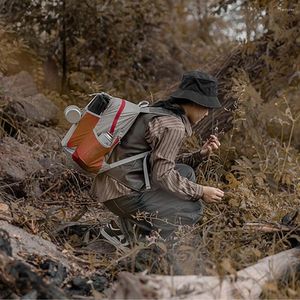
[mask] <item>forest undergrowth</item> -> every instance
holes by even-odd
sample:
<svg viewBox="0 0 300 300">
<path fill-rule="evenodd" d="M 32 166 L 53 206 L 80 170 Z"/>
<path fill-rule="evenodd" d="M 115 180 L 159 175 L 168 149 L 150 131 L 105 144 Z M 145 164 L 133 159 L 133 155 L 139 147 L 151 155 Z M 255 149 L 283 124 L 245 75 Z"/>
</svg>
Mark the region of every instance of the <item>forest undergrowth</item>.
<svg viewBox="0 0 300 300">
<path fill-rule="evenodd" d="M 226 192 L 222 203 L 205 205 L 203 219 L 192 228 L 181 227 L 176 233 L 177 239 L 175 244 L 171 246 L 154 236 L 147 242 L 138 242 L 133 249 L 113 251 L 113 247 L 99 239 L 99 227 L 114 216 L 106 211 L 95 201 L 89 197 L 88 191 L 92 180 L 62 165 L 50 174 L 35 174 L 22 183 L 25 188 L 27 197 L 19 197 L 11 205 L 13 219 L 12 223 L 53 242 L 58 245 L 65 251 L 74 255 L 84 263 L 88 269 L 104 269 L 112 282 L 121 270 L 125 270 L 134 272 L 147 270 L 151 273 L 160 274 L 200 274 L 224 276 L 228 274 L 235 274 L 239 270 L 253 264 L 263 257 L 274 254 L 289 248 L 298 240 L 299 225 L 297 215 L 300 198 L 300 187 L 299 150 L 293 147 L 293 133 L 300 111 L 293 108 L 297 93 L 294 89 L 288 89 L 274 100 L 278 106 L 285 106 L 284 119 L 280 121 L 283 127 L 279 137 L 270 135 L 268 126 L 274 116 L 264 113 L 265 105 L 263 101 L 253 100 L 253 91 L 246 80 L 235 85 L 242 91 L 242 100 L 238 109 L 235 113 L 233 129 L 220 138 L 222 145 L 220 151 L 201 163 L 196 170 L 198 183 L 218 187 Z M 265 286 L 266 297 L 297 297 L 300 293 L 298 278 L 293 278 L 287 283 L 274 282 Z M 23 123 L 14 120 L 10 125 L 16 133 L 15 138 L 32 146 L 39 152 L 45 152 L 49 156 L 49 150 L 31 140 L 27 135 Z M 263 225 L 276 227 L 284 222 L 285 215 L 294 216 L 292 229 L 285 231 L 266 232 L 260 229 Z M 194 151 L 200 147 L 201 141 L 194 137 L 185 142 L 185 150 Z M 43 191 L 39 199 L 29 196 L 38 182 Z M 8 120 L 7 116 L 2 115 L 2 125 Z M 259 223 L 258 227 L 252 227 L 248 224 Z M 282 133 L 289 126 L 289 134 Z M 58 151 L 50 155 L 61 155 Z M 66 96 L 67 102 L 72 101 Z"/>
<path fill-rule="evenodd" d="M 177 240 L 172 244 L 167 244 L 157 236 L 152 236 L 147 242 L 139 242 L 131 249 L 115 249 L 99 237 L 99 228 L 114 216 L 88 195 L 92 179 L 70 169 L 61 162 L 46 172 L 41 171 L 33 174 L 21 182 L 9 182 L 1 183 L 0 194 L 1 199 L 10 203 L 11 214 L 7 219 L 13 224 L 53 242 L 65 253 L 71 254 L 89 271 L 99 269 L 103 270 L 110 282 L 114 281 L 120 271 L 141 272 L 145 270 L 149 273 L 170 275 L 177 274 L 199 274 L 224 276 L 228 274 L 235 275 L 237 271 L 255 263 L 262 258 L 279 252 L 296 245 L 299 241 L 300 221 L 298 214 L 300 199 L 300 159 L 299 126 L 300 120 L 299 87 L 287 85 L 277 96 L 267 100 L 262 98 L 261 93 L 253 86 L 244 69 L 237 69 L 232 79 L 232 85 L 239 99 L 239 105 L 234 114 L 233 128 L 219 137 L 222 144 L 219 152 L 211 155 L 197 167 L 196 174 L 198 183 L 217 187 L 225 191 L 225 198 L 221 203 L 205 205 L 202 220 L 192 228 L 181 226 L 176 233 Z M 0 56 L 1 71 L 5 73 L 9 66 L 18 65 L 18 60 L 13 56 L 23 56 L 25 52 L 32 60 L 34 78 L 41 91 L 60 108 L 59 123 L 54 127 L 61 138 L 69 126 L 63 118 L 63 109 L 70 104 L 82 106 L 87 102 L 87 92 L 99 92 L 104 86 L 93 78 L 86 81 L 87 90 L 83 91 L 75 88 L 62 95 L 58 92 L 42 86 L 44 75 L 39 59 L 35 59 L 30 49 L 20 40 L 11 44 L 9 39 L 4 39 L 6 32 L 0 30 L 0 54 L 9 58 L 2 61 Z M 49 149 L 45 139 L 43 144 L 31 138 L 29 134 L 30 122 L 19 119 L 6 108 L 5 94 L 0 89 L 0 138 L 9 136 L 31 147 L 34 156 L 54 159 L 62 157 L 61 149 Z M 300 298 L 300 279 L 295 275 L 285 282 L 271 282 L 264 286 L 263 298 Z M 203 141 L 198 137 L 193 136 L 184 143 L 184 151 L 194 151 L 200 148 Z M 48 126 L 35 124 L 39 130 L 47 130 Z M 112 87 L 106 91 L 113 94 L 117 91 Z M 150 222 L 154 216 L 142 216 Z M 37 185 L 42 191 L 36 198 Z M 133 86 L 129 94 L 135 93 Z M 16 49 L 11 54 L 9 49 Z"/>
</svg>

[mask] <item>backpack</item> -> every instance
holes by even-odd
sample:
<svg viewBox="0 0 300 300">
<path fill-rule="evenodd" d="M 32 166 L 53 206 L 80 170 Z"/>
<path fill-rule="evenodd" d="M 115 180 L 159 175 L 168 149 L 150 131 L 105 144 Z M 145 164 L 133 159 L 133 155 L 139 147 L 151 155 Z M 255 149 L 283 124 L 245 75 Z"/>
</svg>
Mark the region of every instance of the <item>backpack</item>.
<svg viewBox="0 0 300 300">
<path fill-rule="evenodd" d="M 62 140 L 61 144 L 67 156 L 67 160 L 72 167 L 88 175 L 97 175 L 113 168 L 132 161 L 143 158 L 144 160 L 144 175 L 146 183 L 146 188 L 150 187 L 148 172 L 146 166 L 146 158 L 149 152 L 145 152 L 121 160 L 108 165 L 107 161 L 115 147 L 117 146 L 133 124 L 140 113 L 154 113 L 160 115 L 169 115 L 158 107 L 149 107 L 149 102 L 143 101 L 138 104 L 133 103 L 123 99 L 111 96 L 103 92 L 94 94 L 92 100 L 81 110 L 76 106 L 72 105 L 65 108 L 65 117 L 73 124 Z"/>
</svg>

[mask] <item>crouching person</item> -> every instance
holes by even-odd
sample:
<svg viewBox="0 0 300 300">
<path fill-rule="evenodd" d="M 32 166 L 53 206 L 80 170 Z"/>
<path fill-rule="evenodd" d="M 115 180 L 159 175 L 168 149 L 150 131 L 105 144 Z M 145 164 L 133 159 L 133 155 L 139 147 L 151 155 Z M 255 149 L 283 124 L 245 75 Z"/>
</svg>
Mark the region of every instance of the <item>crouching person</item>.
<svg viewBox="0 0 300 300">
<path fill-rule="evenodd" d="M 207 74 L 197 71 L 185 73 L 179 88 L 172 94 L 168 100 L 157 102 L 153 106 L 162 110 L 164 115 L 154 113 L 140 114 L 122 141 L 113 151 L 107 162 L 111 163 L 149 150 L 148 162 L 147 160 L 151 188 L 146 188 L 144 171 L 145 161 L 141 159 L 119 166 L 95 177 L 90 194 L 101 202 L 112 212 L 118 216 L 118 222 L 112 221 L 101 230 L 102 236 L 116 246 L 127 246 L 136 239 L 150 235 L 152 231 L 158 231 L 163 238 L 169 237 L 179 225 L 193 225 L 200 220 L 203 209 L 202 201 L 213 202 L 221 200 L 224 195 L 223 191 L 217 188 L 197 184 L 194 171 L 191 166 L 194 161 L 198 161 L 220 146 L 218 138 L 212 135 L 199 152 L 178 156 L 178 152 L 186 135 L 192 135 L 191 126 L 203 119 L 208 113 L 209 109 L 221 107 L 217 97 L 217 82 L 215 78 Z"/>
</svg>

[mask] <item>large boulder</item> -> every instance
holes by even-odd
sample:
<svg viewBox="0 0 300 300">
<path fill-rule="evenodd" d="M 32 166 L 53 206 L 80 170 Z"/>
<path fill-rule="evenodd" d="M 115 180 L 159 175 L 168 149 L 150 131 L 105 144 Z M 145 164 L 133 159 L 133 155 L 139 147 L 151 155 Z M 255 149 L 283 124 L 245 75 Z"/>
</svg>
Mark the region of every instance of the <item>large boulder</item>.
<svg viewBox="0 0 300 300">
<path fill-rule="evenodd" d="M 6 110 L 15 114 L 23 120 L 29 120 L 34 123 L 49 124 L 58 124 L 58 107 L 48 99 L 42 94 L 38 93 L 37 87 L 29 73 L 23 71 L 13 76 L 5 77 L 0 78 L 0 85 L 3 92 L 9 100 Z"/>
<path fill-rule="evenodd" d="M 2 77 L 1 80 L 1 84 L 3 87 L 5 94 L 10 96 L 14 96 L 19 95 L 23 97 L 26 97 L 35 95 L 38 93 L 36 85 L 32 77 L 28 72 L 23 71 L 15 75 L 7 77 Z"/>
<path fill-rule="evenodd" d="M 0 228 L 5 231 L 9 234 L 12 250 L 12 256 L 16 258 L 22 258 L 19 253 L 33 254 L 38 255 L 42 257 L 46 257 L 47 256 L 58 261 L 62 264 L 69 269 L 71 265 L 69 258 L 60 251 L 58 249 L 52 242 L 46 240 L 41 237 L 31 234 L 22 229 L 12 225 L 5 221 L 0 220 Z M 79 269 L 76 265 L 72 264 L 72 267 Z"/>
<path fill-rule="evenodd" d="M 20 143 L 13 138 L 9 137 L 4 137 L 0 142 L 0 158 L 1 156 L 0 165 L 0 181 L 11 182 L 16 182 L 25 180 L 27 176 L 29 176 L 43 168 L 39 162 L 32 156 L 32 151 L 29 146 Z"/>
<path fill-rule="evenodd" d="M 49 125 L 51 124 L 53 125 L 58 123 L 58 109 L 56 105 L 55 105 L 48 99 L 42 94 L 35 94 L 37 95 L 26 97 L 27 98 L 17 97 L 10 103 L 9 108 L 11 110 L 15 113 L 20 117 L 24 119 L 28 119 L 33 122 Z"/>
</svg>

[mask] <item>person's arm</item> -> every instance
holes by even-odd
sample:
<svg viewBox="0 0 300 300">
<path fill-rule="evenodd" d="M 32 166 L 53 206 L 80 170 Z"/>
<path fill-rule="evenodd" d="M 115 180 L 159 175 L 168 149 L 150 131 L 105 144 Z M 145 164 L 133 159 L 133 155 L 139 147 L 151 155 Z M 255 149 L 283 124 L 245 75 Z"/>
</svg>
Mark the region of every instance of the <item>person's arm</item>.
<svg viewBox="0 0 300 300">
<path fill-rule="evenodd" d="M 180 198 L 193 201 L 201 199 L 203 195 L 203 186 L 195 183 L 180 175 L 178 171 L 175 168 L 175 160 L 185 135 L 185 129 L 181 120 L 172 116 L 156 117 L 150 122 L 145 135 L 146 140 L 149 144 L 152 150 L 150 160 L 151 166 L 152 182 Z"/>
<path fill-rule="evenodd" d="M 206 141 L 200 150 L 190 153 L 184 153 L 177 156 L 176 161 L 178 163 L 182 163 L 190 165 L 191 167 L 195 169 L 202 161 L 214 151 L 218 149 L 220 147 L 220 143 L 217 136 L 213 135 L 210 135 L 209 139 Z"/>
<path fill-rule="evenodd" d="M 204 155 L 202 155 L 201 150 L 190 153 L 183 153 L 177 156 L 176 159 L 176 163 L 181 163 L 186 164 L 190 166 L 194 169 L 196 169 L 199 164 L 204 160 L 206 156 Z"/>
</svg>

